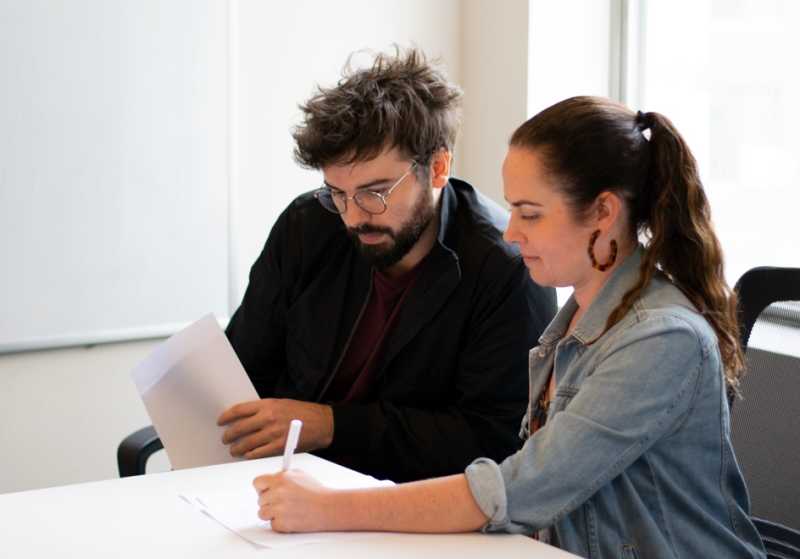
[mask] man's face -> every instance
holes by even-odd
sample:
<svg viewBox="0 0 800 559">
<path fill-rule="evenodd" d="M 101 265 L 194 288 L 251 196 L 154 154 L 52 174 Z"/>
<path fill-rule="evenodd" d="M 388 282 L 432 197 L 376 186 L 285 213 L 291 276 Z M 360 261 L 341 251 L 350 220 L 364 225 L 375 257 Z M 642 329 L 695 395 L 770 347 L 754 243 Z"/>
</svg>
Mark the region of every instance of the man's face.
<svg viewBox="0 0 800 559">
<path fill-rule="evenodd" d="M 360 207 L 351 198 L 346 201 L 346 210 L 341 216 L 349 234 L 364 257 L 378 269 L 386 269 L 400 261 L 414 246 L 435 215 L 435 209 L 431 187 L 418 181 L 410 160 L 394 149 L 384 152 L 372 160 L 346 165 L 330 165 L 323 169 L 325 183 L 335 193 L 341 193 L 349 198 L 361 191 L 370 191 L 384 194 L 396 184 L 386 199 L 386 211 L 380 214 L 371 214 Z"/>
</svg>

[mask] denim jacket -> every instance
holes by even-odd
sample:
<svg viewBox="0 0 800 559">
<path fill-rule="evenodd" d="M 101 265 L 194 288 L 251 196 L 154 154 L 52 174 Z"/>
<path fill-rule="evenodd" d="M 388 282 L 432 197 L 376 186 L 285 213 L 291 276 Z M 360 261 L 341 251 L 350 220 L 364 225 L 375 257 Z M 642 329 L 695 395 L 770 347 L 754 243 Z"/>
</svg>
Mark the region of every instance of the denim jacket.
<svg viewBox="0 0 800 559">
<path fill-rule="evenodd" d="M 589 558 L 738 558 L 766 556 L 759 536 L 749 517 L 749 497 L 731 445 L 729 417 L 722 364 L 714 331 L 681 292 L 663 276 L 656 276 L 624 318 L 604 333 L 607 318 L 638 278 L 642 252 L 641 246 L 614 271 L 572 333 L 564 335 L 577 306 L 571 297 L 529 353 L 530 401 L 521 436 L 527 439 L 522 448 L 499 464 L 480 457 L 467 468 L 466 475 L 472 493 L 482 511 L 490 518 L 483 530 L 530 534 L 537 531 L 562 549 Z M 557 389 L 544 426 L 529 438 L 526 426 L 552 369 Z"/>
</svg>

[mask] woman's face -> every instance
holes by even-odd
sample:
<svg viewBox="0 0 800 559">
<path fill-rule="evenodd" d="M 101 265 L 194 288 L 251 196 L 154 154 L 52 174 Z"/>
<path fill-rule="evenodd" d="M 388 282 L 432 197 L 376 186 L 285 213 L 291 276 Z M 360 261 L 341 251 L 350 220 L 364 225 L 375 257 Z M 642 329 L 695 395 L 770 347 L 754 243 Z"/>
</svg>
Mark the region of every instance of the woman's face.
<svg viewBox="0 0 800 559">
<path fill-rule="evenodd" d="M 517 244 L 532 278 L 539 285 L 557 287 L 578 286 L 587 281 L 593 270 L 587 252 L 590 238 L 594 228 L 590 225 L 578 223 L 572 214 L 563 195 L 555 188 L 552 177 L 548 176 L 537 152 L 528 148 L 510 147 L 502 168 L 505 198 L 511 207 L 511 216 L 504 238 L 507 242 Z"/>
</svg>

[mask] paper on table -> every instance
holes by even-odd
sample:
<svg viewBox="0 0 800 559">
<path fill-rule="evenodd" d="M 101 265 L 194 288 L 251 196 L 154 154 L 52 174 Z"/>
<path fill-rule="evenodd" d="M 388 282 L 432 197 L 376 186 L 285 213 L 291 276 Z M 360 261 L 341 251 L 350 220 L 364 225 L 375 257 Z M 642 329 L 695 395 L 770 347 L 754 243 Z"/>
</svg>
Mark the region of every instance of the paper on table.
<svg viewBox="0 0 800 559">
<path fill-rule="evenodd" d="M 348 539 L 357 539 L 377 535 L 373 532 L 335 532 L 313 533 L 280 533 L 272 531 L 269 521 L 263 521 L 257 518 L 258 507 L 255 495 L 252 490 L 248 496 L 243 493 L 217 493 L 193 498 L 183 495 L 178 496 L 193 506 L 201 513 L 256 547 L 276 549 Z"/>
<path fill-rule="evenodd" d="M 132 371 L 131 375 L 157 432 L 163 443 L 172 467 L 176 469 L 196 467 L 235 461 L 221 440 L 223 428 L 217 426 L 216 420 L 223 411 L 236 403 L 258 399 L 258 395 L 227 339 L 212 315 L 208 315 L 163 342 Z"/>
<path fill-rule="evenodd" d="M 240 483 L 235 486 L 228 485 L 215 491 L 199 494 L 181 493 L 179 497 L 221 525 L 257 547 L 280 548 L 339 540 L 369 537 L 377 534 L 368 532 L 336 532 L 297 534 L 285 534 L 272 531 L 269 523 L 258 519 L 258 497 L 251 484 Z M 313 476 L 324 485 L 338 489 L 375 487 L 393 485 L 392 481 L 381 481 L 369 476 L 329 463 L 307 454 L 303 454 L 295 456 L 295 465 Z M 273 473 L 282 468 L 279 459 L 266 459 L 263 473 Z"/>
</svg>

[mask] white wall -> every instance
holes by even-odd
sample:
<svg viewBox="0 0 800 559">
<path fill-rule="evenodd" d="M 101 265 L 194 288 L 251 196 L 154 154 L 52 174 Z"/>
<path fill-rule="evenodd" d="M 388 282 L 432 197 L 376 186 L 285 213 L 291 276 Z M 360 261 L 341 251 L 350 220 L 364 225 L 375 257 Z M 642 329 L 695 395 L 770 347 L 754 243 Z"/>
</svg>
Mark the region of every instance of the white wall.
<svg viewBox="0 0 800 559">
<path fill-rule="evenodd" d="M 463 68 L 470 68 L 471 80 L 467 94 L 478 95 L 483 82 L 472 73 L 472 65 L 461 65 L 461 4 L 456 0 L 345 0 L 335 3 L 310 1 L 266 2 L 259 0 L 230 0 L 235 16 L 232 27 L 238 37 L 233 50 L 232 81 L 234 125 L 230 151 L 232 166 L 234 217 L 238 225 L 234 240 L 232 300 L 238 300 L 246 282 L 247 271 L 260 250 L 273 221 L 292 196 L 316 186 L 319 176 L 299 169 L 291 159 L 290 128 L 298 115 L 297 104 L 312 94 L 314 83 L 334 84 L 348 53 L 365 47 L 385 49 L 393 42 L 404 44 L 415 43 L 431 55 L 442 57 L 452 78 L 458 82 Z M 154 341 L 139 342 L 0 356 L 0 493 L 105 478 L 116 477 L 116 446 L 124 435 L 150 422 L 128 376 L 129 370 L 154 346 Z M 465 3 L 471 29 L 479 28 L 481 2 Z M 480 125 L 481 133 L 498 138 L 507 134 L 491 135 L 489 119 Z M 494 40 L 495 30 L 483 38 L 485 49 Z M 474 163 L 471 168 L 465 165 L 465 173 L 482 172 Z M 473 157 L 481 154 L 472 146 Z"/>
<path fill-rule="evenodd" d="M 238 178 L 236 187 L 235 220 L 239 224 L 235 248 L 235 281 L 239 296 L 243 293 L 250 267 L 260 251 L 272 224 L 289 201 L 299 194 L 320 185 L 322 175 L 299 168 L 292 159 L 291 127 L 298 122 L 300 113 L 296 105 L 313 95 L 316 84 L 334 86 L 349 54 L 360 49 L 387 50 L 394 43 L 420 46 L 430 57 L 441 58 L 451 79 L 459 82 L 460 56 L 460 3 L 456 0 L 350 0 L 340 2 L 321 2 L 313 0 L 299 0 L 283 3 L 258 0 L 240 0 L 238 23 L 239 48 L 238 97 Z"/>
<path fill-rule="evenodd" d="M 530 35 L 530 58 L 528 62 L 528 116 L 532 116 L 556 102 L 577 95 L 593 95 L 608 96 L 610 79 L 610 56 L 611 1 L 607 0 L 531 0 L 529 17 Z"/>
<path fill-rule="evenodd" d="M 462 0 L 461 83 L 465 91 L 465 114 L 460 153 L 456 154 L 458 174 L 467 179 L 482 191 L 504 205 L 501 178 L 501 168 L 510 135 L 527 117 L 528 0 L 504 0 L 500 2 L 490 2 L 483 0 Z"/>
<path fill-rule="evenodd" d="M 6 355 L 0 356 L 0 452 L 0 493 L 56 485 L 116 477 L 116 446 L 123 437 L 132 431 L 149 423 L 145 410 L 132 384 L 127 378 L 128 372 L 155 345 L 151 340 L 130 343 Z"/>
</svg>

